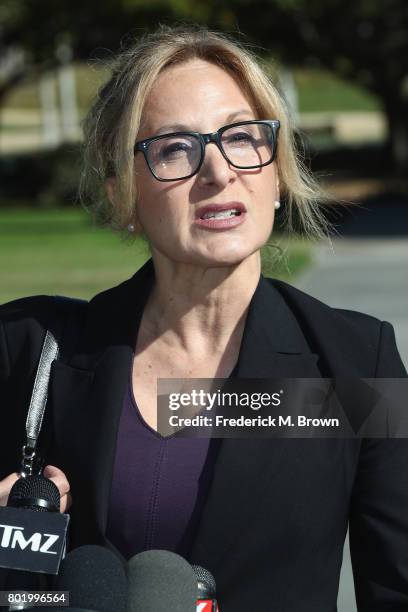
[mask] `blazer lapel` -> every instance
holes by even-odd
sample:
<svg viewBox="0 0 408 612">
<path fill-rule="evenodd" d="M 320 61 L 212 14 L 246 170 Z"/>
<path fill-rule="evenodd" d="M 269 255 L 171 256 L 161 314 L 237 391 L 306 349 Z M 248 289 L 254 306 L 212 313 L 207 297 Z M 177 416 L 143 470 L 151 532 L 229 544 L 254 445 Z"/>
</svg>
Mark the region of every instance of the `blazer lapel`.
<svg viewBox="0 0 408 612">
<path fill-rule="evenodd" d="M 290 441 L 282 438 L 266 439 L 222 439 L 215 467 L 213 480 L 190 554 L 190 562 L 203 565 L 223 577 L 233 559 L 227 554 L 231 546 L 238 541 L 243 529 L 249 529 L 256 517 L 256 509 L 262 498 L 262 493 L 269 485 L 271 473 L 279 469 Z M 318 356 L 312 353 L 294 315 L 273 283 L 261 276 L 248 311 L 236 372 L 237 378 L 321 378 L 321 373 L 317 364 Z"/>
</svg>

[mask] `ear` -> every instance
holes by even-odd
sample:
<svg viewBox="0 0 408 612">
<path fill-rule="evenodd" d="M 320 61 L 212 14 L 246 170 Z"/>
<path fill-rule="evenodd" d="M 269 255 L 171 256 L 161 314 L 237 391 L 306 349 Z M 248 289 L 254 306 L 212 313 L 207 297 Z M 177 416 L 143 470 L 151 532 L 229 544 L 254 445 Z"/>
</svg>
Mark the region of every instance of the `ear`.
<svg viewBox="0 0 408 612">
<path fill-rule="evenodd" d="M 105 181 L 105 187 L 107 196 L 113 207 L 117 206 L 116 180 L 116 177 L 108 177 Z M 139 221 L 136 216 L 136 211 L 133 215 L 134 219 L 132 221 L 133 228 L 132 233 L 138 234 L 142 232 L 143 229 Z"/>
</svg>

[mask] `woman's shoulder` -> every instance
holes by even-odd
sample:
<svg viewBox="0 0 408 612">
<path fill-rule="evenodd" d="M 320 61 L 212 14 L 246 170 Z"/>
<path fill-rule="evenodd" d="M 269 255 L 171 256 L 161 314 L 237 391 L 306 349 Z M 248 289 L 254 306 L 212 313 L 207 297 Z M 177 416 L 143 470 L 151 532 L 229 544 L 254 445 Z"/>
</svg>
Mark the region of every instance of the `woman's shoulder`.
<svg viewBox="0 0 408 612">
<path fill-rule="evenodd" d="M 362 363 L 377 376 L 388 377 L 398 377 L 407 375 L 399 353 L 393 325 L 389 322 L 363 312 L 335 307 L 327 304 L 286 282 L 274 279 L 268 279 L 269 283 L 276 288 L 283 297 L 297 318 L 303 329 L 308 331 L 310 338 L 315 339 L 327 354 L 341 355 L 343 362 Z"/>
<path fill-rule="evenodd" d="M 70 313 L 76 312 L 87 303 L 83 300 L 62 296 L 36 295 L 16 299 L 0 305 L 0 347 L 12 357 L 13 353 L 18 353 L 24 346 L 29 350 L 42 344 L 46 331 L 50 330 L 57 336 L 62 323 Z"/>
<path fill-rule="evenodd" d="M 10 328 L 36 327 L 34 326 L 42 327 L 46 326 L 48 321 L 51 317 L 56 307 L 54 296 L 42 295 L 36 295 L 16 299 L 0 305 L 0 323 L 5 327 Z"/>
<path fill-rule="evenodd" d="M 36 295 L 19 298 L 2 304 L 0 304 L 0 322 L 4 325 L 32 325 L 47 326 L 51 319 L 59 314 L 62 316 L 67 312 L 87 304 L 85 300 L 64 296 Z"/>
<path fill-rule="evenodd" d="M 0 304 L 0 314 L 2 318 L 14 315 L 19 315 L 31 311 L 38 311 L 51 306 L 54 300 L 54 296 L 47 295 L 36 295 L 17 298 L 7 302 Z"/>
<path fill-rule="evenodd" d="M 328 304 L 322 301 L 308 293 L 284 281 L 275 279 L 267 279 L 283 296 L 289 304 L 300 312 L 309 317 L 315 317 L 315 321 L 331 322 L 332 325 L 336 323 L 341 326 L 348 326 L 352 329 L 358 328 L 361 332 L 376 333 L 384 322 L 384 321 L 372 315 L 357 310 L 340 308 Z"/>
</svg>

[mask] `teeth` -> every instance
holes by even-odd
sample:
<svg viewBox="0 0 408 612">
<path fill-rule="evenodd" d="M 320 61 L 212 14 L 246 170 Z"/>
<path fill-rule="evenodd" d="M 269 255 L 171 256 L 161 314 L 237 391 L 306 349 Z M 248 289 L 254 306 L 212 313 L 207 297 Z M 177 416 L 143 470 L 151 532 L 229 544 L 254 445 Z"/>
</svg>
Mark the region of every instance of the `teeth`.
<svg viewBox="0 0 408 612">
<path fill-rule="evenodd" d="M 236 216 L 241 214 L 240 210 L 234 209 L 230 209 L 228 210 L 217 212 L 210 212 L 206 213 L 201 217 L 202 219 L 219 218 L 228 218 L 232 216 Z"/>
</svg>

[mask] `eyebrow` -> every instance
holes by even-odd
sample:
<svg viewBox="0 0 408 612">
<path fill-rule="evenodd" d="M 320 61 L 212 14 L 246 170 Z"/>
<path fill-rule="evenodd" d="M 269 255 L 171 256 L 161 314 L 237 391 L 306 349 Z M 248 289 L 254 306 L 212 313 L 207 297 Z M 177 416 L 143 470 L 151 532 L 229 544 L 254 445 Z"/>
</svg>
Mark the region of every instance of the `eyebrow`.
<svg viewBox="0 0 408 612">
<path fill-rule="evenodd" d="M 154 135 L 159 135 L 177 131 L 198 131 L 196 130 L 192 130 L 192 128 L 186 124 L 178 123 L 173 124 L 167 124 L 161 127 L 156 131 Z M 242 110 L 235 111 L 227 116 L 225 125 L 232 121 L 241 115 L 249 115 L 253 119 L 253 112 L 247 109 L 240 109 Z"/>
</svg>

